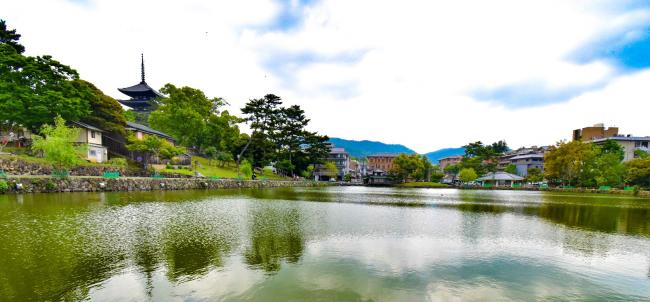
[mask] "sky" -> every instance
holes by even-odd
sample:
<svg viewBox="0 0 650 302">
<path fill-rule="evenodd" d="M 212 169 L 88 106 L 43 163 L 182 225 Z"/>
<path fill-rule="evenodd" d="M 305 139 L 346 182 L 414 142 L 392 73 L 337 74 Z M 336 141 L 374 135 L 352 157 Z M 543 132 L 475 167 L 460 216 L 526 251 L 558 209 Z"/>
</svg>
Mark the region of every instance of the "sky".
<svg viewBox="0 0 650 302">
<path fill-rule="evenodd" d="M 237 1 L 99 0 L 0 0 L 0 17 L 23 35 L 21 39 L 28 55 L 49 55 L 79 71 L 82 78 L 93 83 L 113 98 L 126 98 L 116 89 L 137 84 L 140 79 L 140 54 L 144 53 L 147 83 L 157 89 L 168 83 L 201 89 L 210 97 L 224 97 L 230 104 L 228 111 L 237 114 L 246 101 L 271 93 L 281 96 L 286 105 L 301 105 L 311 120 L 310 129 L 333 137 L 403 144 L 421 153 L 448 147 L 458 147 L 474 141 L 492 142 L 505 139 L 511 148 L 546 145 L 570 138 L 572 130 L 598 123 L 619 127 L 622 133 L 650 137 L 650 1 L 569 0 L 413 1 L 241 0 Z"/>
</svg>

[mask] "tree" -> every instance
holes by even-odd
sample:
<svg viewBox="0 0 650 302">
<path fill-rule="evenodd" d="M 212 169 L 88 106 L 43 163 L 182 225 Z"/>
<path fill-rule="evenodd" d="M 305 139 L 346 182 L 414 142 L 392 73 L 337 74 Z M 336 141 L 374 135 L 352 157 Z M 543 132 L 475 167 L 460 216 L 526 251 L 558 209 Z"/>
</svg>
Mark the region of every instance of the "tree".
<svg viewBox="0 0 650 302">
<path fill-rule="evenodd" d="M 219 152 L 218 151 L 215 147 L 211 146 L 210 147 L 204 148 L 203 152 L 204 154 L 208 159 L 208 163 L 211 165 L 212 160 L 216 158 Z"/>
<path fill-rule="evenodd" d="M 446 173 L 451 174 L 458 174 L 460 170 L 460 166 L 458 165 L 448 165 L 442 170 Z"/>
<path fill-rule="evenodd" d="M 595 185 L 596 160 L 598 153 L 591 144 L 578 141 L 573 141 L 568 143 L 564 142 L 557 143 L 556 146 L 551 146 L 545 154 L 544 162 L 545 164 L 545 178 L 552 182 L 570 185 L 592 186 Z"/>
<path fill-rule="evenodd" d="M 626 183 L 643 187 L 650 188 L 650 157 L 643 158 L 636 158 L 625 163 L 625 170 L 626 168 L 625 179 Z"/>
<path fill-rule="evenodd" d="M 0 24 L 0 122 L 12 124 L 18 124 L 26 127 L 34 132 L 38 132 L 42 125 L 52 122 L 57 115 L 66 120 L 79 120 L 91 113 L 91 109 L 86 98 L 93 93 L 86 87 L 75 84 L 79 77 L 75 70 L 55 60 L 50 56 L 40 56 L 34 57 L 21 55 L 24 49 L 17 41 L 20 36 L 14 30 L 8 31 L 3 20 Z"/>
<path fill-rule="evenodd" d="M 509 164 L 505 169 L 505 172 L 512 174 L 517 174 L 517 166 L 513 164 Z"/>
<path fill-rule="evenodd" d="M 393 161 L 393 166 L 390 172 L 395 178 L 403 182 L 410 180 L 419 181 L 425 180 L 431 176 L 433 169 L 432 165 L 426 156 L 415 154 L 399 154 Z"/>
<path fill-rule="evenodd" d="M 338 168 L 337 168 L 335 163 L 330 161 L 329 161 L 325 163 L 323 169 L 324 175 L 325 175 L 331 178 L 335 178 L 337 176 L 338 172 Z"/>
<path fill-rule="evenodd" d="M 272 94 L 266 94 L 263 98 L 257 99 L 252 99 L 240 110 L 247 117 L 243 120 L 250 123 L 250 127 L 253 132 L 249 137 L 249 139 L 245 146 L 243 147 L 237 157 L 237 165 L 239 165 L 241 158 L 254 140 L 260 143 L 268 142 L 268 136 L 273 135 L 272 131 L 275 127 L 275 124 L 278 108 L 282 103 L 280 97 Z M 265 150 L 268 148 L 264 148 L 260 150 Z"/>
<path fill-rule="evenodd" d="M 246 160 L 245 160 L 240 164 L 239 169 L 239 173 L 245 177 L 246 179 L 250 179 L 252 177 L 253 171 L 251 164 Z"/>
<path fill-rule="evenodd" d="M 529 168 L 527 171 L 527 180 L 530 182 L 539 182 L 543 180 L 543 174 L 541 169 L 537 168 Z"/>
<path fill-rule="evenodd" d="M 75 145 L 75 141 L 79 134 L 79 129 L 66 127 L 64 119 L 56 116 L 54 126 L 44 125 L 41 130 L 43 137 L 35 135 L 33 138 L 32 150 L 43 152 L 46 160 L 52 164 L 56 170 L 61 170 L 68 169 L 82 162 L 81 154 L 87 150 L 87 145 Z"/>
<path fill-rule="evenodd" d="M 478 177 L 478 176 L 475 170 L 471 168 L 463 168 L 459 173 L 459 180 L 464 183 L 476 180 Z"/>
<path fill-rule="evenodd" d="M 156 110 L 151 113 L 149 117 L 149 124 L 153 127 L 169 134 L 179 141 L 181 145 L 199 148 L 202 146 L 207 123 L 217 103 L 224 102 L 218 98 L 209 99 L 201 90 L 189 87 L 177 87 L 171 84 L 167 84 L 159 91 L 168 96 L 159 100 L 159 105 Z"/>
<path fill-rule="evenodd" d="M 20 40 L 21 35 L 17 33 L 15 29 L 11 30 L 8 30 L 6 24 L 5 20 L 0 19 L 0 44 L 5 44 L 13 48 L 18 54 L 22 54 L 25 50 L 24 46 L 18 43 L 19 38 Z"/>
<path fill-rule="evenodd" d="M 502 140 L 489 145 L 485 145 L 480 141 L 474 142 L 464 146 L 465 150 L 465 154 L 460 164 L 461 168 L 473 168 L 480 176 L 488 172 L 495 172 L 496 170 L 498 160 L 498 156 L 509 150 L 506 142 Z"/>
<path fill-rule="evenodd" d="M 166 140 L 154 135 L 146 135 L 142 140 L 138 139 L 133 135 L 129 135 L 128 140 L 127 149 L 138 152 L 142 152 L 157 159 L 170 159 L 174 157 L 183 153 L 184 151 L 182 148 L 174 146 L 173 144 Z"/>
</svg>

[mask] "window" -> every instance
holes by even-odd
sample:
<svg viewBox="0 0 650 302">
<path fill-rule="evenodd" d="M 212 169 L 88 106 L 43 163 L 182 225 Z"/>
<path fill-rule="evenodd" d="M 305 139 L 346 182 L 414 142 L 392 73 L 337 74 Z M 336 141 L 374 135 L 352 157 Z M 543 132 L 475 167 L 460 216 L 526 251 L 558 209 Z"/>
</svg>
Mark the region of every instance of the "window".
<svg viewBox="0 0 650 302">
<path fill-rule="evenodd" d="M 90 150 L 90 152 L 89 152 L 91 157 L 96 157 L 97 155 L 96 150 Z"/>
<path fill-rule="evenodd" d="M 95 131 L 91 131 L 91 138 L 95 138 Z"/>
</svg>

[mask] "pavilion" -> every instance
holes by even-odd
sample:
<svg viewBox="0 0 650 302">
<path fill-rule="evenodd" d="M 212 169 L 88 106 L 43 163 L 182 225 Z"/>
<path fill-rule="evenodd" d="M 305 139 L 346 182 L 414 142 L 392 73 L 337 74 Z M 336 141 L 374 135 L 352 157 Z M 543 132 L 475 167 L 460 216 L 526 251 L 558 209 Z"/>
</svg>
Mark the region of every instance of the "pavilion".
<svg viewBox="0 0 650 302">
<path fill-rule="evenodd" d="M 129 87 L 123 88 L 119 88 L 117 90 L 132 98 L 128 100 L 117 100 L 122 104 L 131 108 L 135 111 L 140 112 L 150 112 L 154 109 L 152 107 L 156 102 L 156 98 L 162 97 L 164 96 L 155 90 L 146 83 L 145 78 L 144 62 L 143 55 L 141 55 L 142 62 L 141 63 L 141 83 Z"/>
<path fill-rule="evenodd" d="M 476 180 L 483 185 L 506 186 L 512 186 L 516 184 L 520 184 L 524 181 L 523 177 L 513 174 L 505 172 L 500 171 L 498 172 L 490 172 L 479 178 Z"/>
</svg>

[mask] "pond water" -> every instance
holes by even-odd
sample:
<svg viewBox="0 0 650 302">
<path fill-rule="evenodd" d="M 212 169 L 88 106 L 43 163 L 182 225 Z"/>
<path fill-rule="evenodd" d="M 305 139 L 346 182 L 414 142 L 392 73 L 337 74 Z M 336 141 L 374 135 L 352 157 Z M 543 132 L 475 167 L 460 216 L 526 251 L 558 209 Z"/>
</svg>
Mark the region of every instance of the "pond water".
<svg viewBox="0 0 650 302">
<path fill-rule="evenodd" d="M 13 195 L 0 195 L 0 301 L 66 300 L 119 301 L 513 301 L 548 300 L 631 301 L 650 300 L 650 200 L 618 196 L 502 191 L 460 191 L 449 189 L 405 189 L 350 187 L 124 193 L 84 193 Z"/>
</svg>

